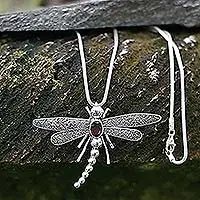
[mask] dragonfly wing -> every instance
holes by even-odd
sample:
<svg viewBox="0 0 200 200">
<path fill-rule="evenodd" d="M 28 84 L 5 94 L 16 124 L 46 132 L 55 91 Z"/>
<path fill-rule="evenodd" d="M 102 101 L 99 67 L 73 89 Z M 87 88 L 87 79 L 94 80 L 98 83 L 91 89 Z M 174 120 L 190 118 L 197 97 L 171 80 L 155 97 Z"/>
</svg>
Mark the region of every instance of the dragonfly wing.
<svg viewBox="0 0 200 200">
<path fill-rule="evenodd" d="M 103 119 L 103 126 L 106 127 L 138 127 L 153 124 L 159 122 L 162 118 L 161 116 L 157 114 L 143 113 L 130 113 L 132 114 L 128 114 L 112 117 Z"/>
<path fill-rule="evenodd" d="M 51 142 L 55 145 L 61 145 L 69 142 L 84 136 L 86 134 L 88 134 L 89 128 L 89 119 L 76 118 L 60 117 L 55 117 L 53 118 L 42 118 L 33 120 L 33 125 L 39 128 L 47 130 L 59 131 L 51 136 Z"/>
<path fill-rule="evenodd" d="M 51 138 L 51 142 L 55 145 L 62 145 L 72 141 L 79 138 L 84 136 L 85 134 L 86 133 L 77 132 L 73 130 L 70 130 L 66 132 L 58 132 L 52 135 Z"/>
<path fill-rule="evenodd" d="M 135 129 L 124 128 L 110 127 L 105 127 L 104 129 L 104 133 L 114 137 L 116 137 L 127 140 L 132 141 L 139 141 L 142 137 L 143 135 L 139 130 Z"/>
<path fill-rule="evenodd" d="M 39 128 L 47 130 L 60 131 L 66 131 L 72 130 L 75 132 L 83 132 L 83 134 L 87 132 L 88 132 L 89 128 L 89 119 L 76 118 L 60 117 L 54 117 L 52 118 L 46 118 L 34 119 L 33 121 L 33 125 Z"/>
</svg>

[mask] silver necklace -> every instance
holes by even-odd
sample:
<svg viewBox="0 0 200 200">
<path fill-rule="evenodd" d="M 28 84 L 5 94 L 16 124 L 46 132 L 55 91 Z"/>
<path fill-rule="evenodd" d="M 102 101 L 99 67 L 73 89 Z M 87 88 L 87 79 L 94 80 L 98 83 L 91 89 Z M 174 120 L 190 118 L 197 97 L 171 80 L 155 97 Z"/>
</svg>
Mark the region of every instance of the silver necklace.
<svg viewBox="0 0 200 200">
<path fill-rule="evenodd" d="M 105 118 L 107 113 L 109 110 L 108 108 L 104 110 L 102 107 L 106 102 L 108 96 L 114 63 L 118 47 L 118 33 L 116 29 L 114 29 L 114 47 L 110 62 L 109 70 L 103 99 L 100 103 L 95 103 L 91 101 L 87 77 L 86 65 L 83 46 L 82 39 L 80 33 L 76 32 L 78 39 L 83 75 L 84 85 L 86 97 L 88 104 L 93 108 L 89 109 L 88 105 L 86 109 L 89 115 L 89 119 L 64 117 L 42 118 L 33 120 L 33 125 L 39 128 L 56 131 L 58 131 L 51 136 L 51 142 L 55 145 L 62 145 L 79 138 L 83 138 L 78 145 L 78 149 L 83 146 L 82 150 L 77 160 L 78 163 L 84 154 L 87 148 L 89 143 L 91 144 L 90 156 L 88 160 L 88 164 L 85 169 L 78 181 L 74 183 L 74 188 L 79 188 L 83 184 L 90 173 L 93 169 L 94 164 L 96 163 L 96 159 L 99 155 L 99 148 L 103 146 L 105 150 L 106 156 L 107 164 L 110 164 L 110 158 L 107 143 L 112 150 L 115 147 L 111 141 L 110 136 L 115 137 L 126 140 L 133 141 L 138 141 L 142 138 L 143 134 L 138 129 L 134 129 L 131 127 L 139 127 L 156 123 L 161 120 L 161 116 L 157 114 L 143 113 L 131 113 L 113 117 Z"/>
<path fill-rule="evenodd" d="M 186 118 L 185 93 L 184 68 L 182 60 L 179 49 L 175 43 L 172 39 L 172 37 L 170 33 L 166 31 L 164 31 L 157 27 L 153 27 L 152 29 L 157 32 L 167 41 L 168 45 L 169 56 L 170 64 L 170 109 L 169 124 L 169 128 L 168 137 L 166 141 L 166 143 L 165 152 L 170 161 L 171 162 L 178 165 L 184 163 L 186 160 L 188 156 L 188 146 L 187 137 L 186 122 Z M 174 69 L 175 66 L 174 61 L 174 52 L 176 57 L 179 69 L 180 75 L 181 95 L 181 119 L 182 131 L 183 151 L 183 156 L 180 160 L 176 160 L 175 156 L 173 154 L 176 146 L 174 138 L 175 134 L 174 109 L 174 91 L 175 93 L 174 85 L 175 81 L 174 74 L 175 70 Z"/>
<path fill-rule="evenodd" d="M 113 29 L 114 39 L 114 46 L 113 51 L 110 62 L 106 85 L 104 95 L 102 100 L 100 103 L 96 103 L 92 102 L 91 97 L 90 99 L 90 94 L 89 89 L 87 75 L 86 64 L 83 45 L 82 39 L 80 33 L 76 31 L 76 32 L 78 39 L 80 55 L 81 59 L 82 67 L 83 76 L 85 92 L 87 101 L 90 106 L 103 106 L 106 102 L 107 99 L 110 86 L 111 78 L 112 78 L 112 74 L 114 66 L 114 63 L 116 55 L 118 48 L 119 39 L 118 38 L 118 33 L 116 29 Z"/>
</svg>

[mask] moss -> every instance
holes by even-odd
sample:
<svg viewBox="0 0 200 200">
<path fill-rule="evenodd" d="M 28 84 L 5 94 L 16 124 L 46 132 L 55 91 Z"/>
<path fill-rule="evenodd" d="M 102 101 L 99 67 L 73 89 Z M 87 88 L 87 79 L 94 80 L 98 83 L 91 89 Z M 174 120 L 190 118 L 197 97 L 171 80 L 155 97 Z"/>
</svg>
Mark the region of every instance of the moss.
<svg viewBox="0 0 200 200">
<path fill-rule="evenodd" d="M 84 108 L 87 104 L 84 91 L 79 53 L 77 49 L 77 41 L 73 39 L 61 37 L 55 34 L 55 37 L 29 36 L 25 38 L 20 35 L 16 36 L 13 34 L 5 36 L 0 39 L 0 69 L 1 76 L 0 83 L 0 96 L 1 100 L 0 105 L 1 130 L 2 135 L 0 142 L 2 150 L 0 157 L 1 161 L 20 162 L 45 162 L 55 160 L 59 160 L 59 162 L 69 162 L 75 159 L 79 153 L 76 149 L 76 140 L 74 143 L 57 148 L 50 144 L 49 138 L 52 133 L 34 129 L 31 124 L 33 119 L 39 117 L 61 116 L 80 117 L 88 117 L 87 113 Z M 112 161 L 120 161 L 121 165 L 129 166 L 132 163 L 138 162 L 142 163 L 150 161 L 153 159 L 155 163 L 165 162 L 165 158 L 163 152 L 167 135 L 167 125 L 166 121 L 168 116 L 169 104 L 168 58 L 166 46 L 166 42 L 160 37 L 154 34 L 129 31 L 120 31 L 120 44 L 113 74 L 112 82 L 107 103 L 104 107 L 110 107 L 111 111 L 107 116 L 112 116 L 134 112 L 148 112 L 157 113 L 163 116 L 163 121 L 158 125 L 156 131 L 154 126 L 139 128 L 144 134 L 143 141 L 130 143 L 112 138 L 116 146 L 116 150 L 111 152 Z M 107 34 L 86 36 L 84 39 L 88 73 L 90 83 L 91 93 L 93 101 L 100 101 L 103 95 L 107 73 L 107 69 L 112 51 L 113 41 L 111 32 Z M 189 70 L 187 81 L 188 92 L 189 128 L 189 136 L 192 142 L 190 145 L 191 149 L 191 158 L 199 158 L 199 143 L 198 135 L 199 127 L 198 122 L 199 114 L 198 110 L 199 106 L 198 93 L 199 76 L 198 67 L 199 59 L 198 55 L 199 51 L 199 44 L 194 47 L 185 46 L 182 50 L 184 61 L 187 65 Z M 178 136 L 177 145 L 177 156 L 181 156 L 182 150 L 181 145 L 181 138 Z M 176 41 L 180 43 L 187 34 L 175 34 Z M 181 105 L 177 103 L 176 108 L 178 121 L 180 114 L 178 111 Z M 101 162 L 105 159 L 102 150 Z M 176 96 L 177 102 L 180 99 L 177 91 Z M 190 81 L 192 73 L 194 75 L 194 80 Z M 195 34 L 195 35 L 199 41 L 199 34 Z M 177 136 L 181 135 L 177 130 Z M 87 160 L 87 156 L 83 158 Z"/>
<path fill-rule="evenodd" d="M 188 71 L 189 71 L 187 81 L 187 90 L 188 104 L 187 102 L 188 110 L 188 131 L 190 143 L 190 151 L 191 159 L 199 159 L 200 157 L 200 149 L 199 145 L 200 141 L 199 139 L 200 127 L 199 120 L 200 114 L 199 109 L 200 111 L 200 103 L 199 105 L 200 99 L 199 95 L 200 75 L 200 69 L 199 64 L 200 60 L 200 56 L 199 51 L 200 53 L 200 46 L 198 42 L 197 44 L 192 48 L 188 48 L 187 52 L 184 53 L 184 56 L 191 55 L 191 57 L 186 66 Z M 200 38 L 200 34 L 196 34 L 195 36 L 197 40 L 197 42 Z"/>
</svg>

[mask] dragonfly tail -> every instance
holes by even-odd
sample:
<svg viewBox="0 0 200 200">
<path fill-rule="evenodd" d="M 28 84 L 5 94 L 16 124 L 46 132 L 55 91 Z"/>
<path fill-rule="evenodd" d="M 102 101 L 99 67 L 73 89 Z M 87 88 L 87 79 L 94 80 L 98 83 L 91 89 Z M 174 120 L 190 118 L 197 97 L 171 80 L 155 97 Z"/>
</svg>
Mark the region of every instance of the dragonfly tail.
<svg viewBox="0 0 200 200">
<path fill-rule="evenodd" d="M 96 159 L 99 155 L 99 148 L 102 144 L 102 140 L 100 138 L 98 139 L 93 139 L 91 142 L 92 148 L 90 154 L 90 158 L 88 160 L 88 164 L 85 168 L 85 169 L 82 174 L 81 176 L 78 180 L 78 181 L 74 183 L 74 187 L 77 188 L 78 188 L 83 184 L 85 183 L 86 177 L 87 179 L 89 175 L 93 170 L 93 166 L 96 162 Z"/>
<path fill-rule="evenodd" d="M 88 164 L 85 168 L 85 169 L 82 174 L 80 178 L 79 178 L 77 182 L 74 183 L 74 187 L 77 188 L 78 188 L 83 184 L 85 183 L 86 177 L 87 179 L 91 171 L 92 172 L 93 170 L 93 166 L 96 162 L 96 159 L 99 155 L 99 150 L 97 148 L 93 148 L 90 153 L 91 154 L 89 159 L 88 160 Z"/>
</svg>

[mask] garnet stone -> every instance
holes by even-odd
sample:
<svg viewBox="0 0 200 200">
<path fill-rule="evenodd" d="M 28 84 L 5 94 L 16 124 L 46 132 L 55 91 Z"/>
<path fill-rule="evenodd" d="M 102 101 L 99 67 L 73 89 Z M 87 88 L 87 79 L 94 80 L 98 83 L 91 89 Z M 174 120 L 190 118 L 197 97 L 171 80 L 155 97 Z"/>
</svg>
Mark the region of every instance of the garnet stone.
<svg viewBox="0 0 200 200">
<path fill-rule="evenodd" d="M 102 131 L 102 125 L 100 121 L 93 121 L 91 125 L 90 131 L 93 136 L 95 137 L 99 137 L 101 135 Z"/>
</svg>

